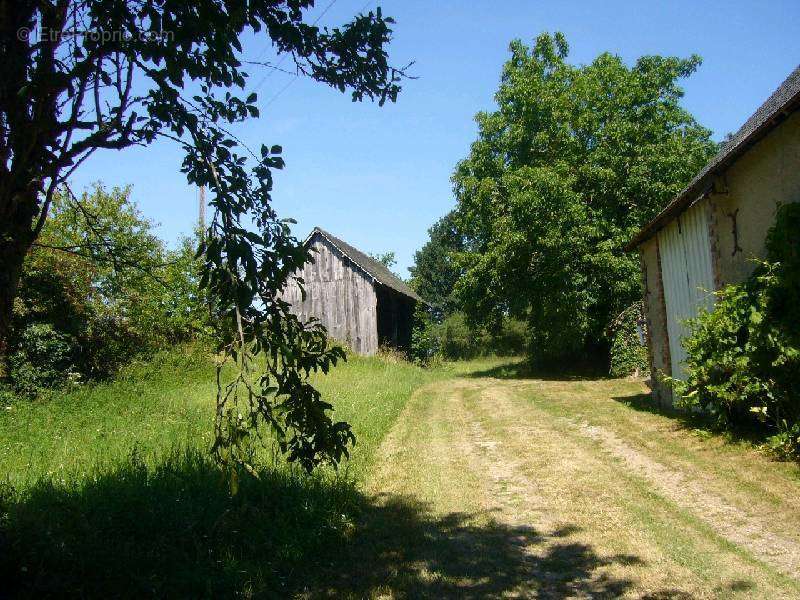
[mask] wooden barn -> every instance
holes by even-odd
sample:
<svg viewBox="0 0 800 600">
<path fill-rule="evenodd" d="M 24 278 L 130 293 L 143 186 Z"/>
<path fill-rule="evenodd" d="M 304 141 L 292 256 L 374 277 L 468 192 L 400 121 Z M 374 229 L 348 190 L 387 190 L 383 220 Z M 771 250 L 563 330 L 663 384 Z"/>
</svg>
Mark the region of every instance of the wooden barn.
<svg viewBox="0 0 800 600">
<path fill-rule="evenodd" d="M 292 310 L 304 322 L 314 316 L 326 327 L 331 337 L 346 344 L 359 354 L 372 355 L 383 345 L 405 350 L 410 347 L 413 316 L 416 303 L 420 300 L 414 291 L 382 264 L 336 237 L 319 228 L 315 228 L 304 242 L 312 251 L 313 261 L 307 263 L 297 275 L 305 281 L 306 299 L 302 299 L 299 287 L 295 282 L 282 291 L 282 297 L 292 305 Z"/>
</svg>

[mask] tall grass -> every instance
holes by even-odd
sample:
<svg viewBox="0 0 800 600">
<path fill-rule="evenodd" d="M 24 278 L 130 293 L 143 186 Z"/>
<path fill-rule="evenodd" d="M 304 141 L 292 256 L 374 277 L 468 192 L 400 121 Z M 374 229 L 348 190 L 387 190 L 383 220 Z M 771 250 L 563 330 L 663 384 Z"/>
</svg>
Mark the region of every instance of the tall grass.
<svg viewBox="0 0 800 600">
<path fill-rule="evenodd" d="M 346 541 L 355 519 L 366 503 L 358 487 L 368 473 L 380 443 L 417 387 L 441 375 L 395 359 L 353 357 L 327 375 L 314 378 L 325 399 L 334 405 L 336 417 L 350 422 L 358 440 L 350 460 L 337 472 L 325 468 L 311 477 L 278 460 L 261 462 L 258 479 L 247 479 L 234 498 L 209 458 L 215 390 L 213 362 L 201 348 L 186 348 L 157 355 L 150 362 L 131 365 L 111 382 L 4 407 L 0 416 L 0 577 L 10 585 L 11 592 L 22 596 L 196 596 L 271 594 L 302 590 L 304 578 Z"/>
<path fill-rule="evenodd" d="M 201 349 L 188 347 L 175 352 L 157 354 L 150 363 L 135 363 L 124 369 L 114 381 L 80 388 L 70 393 L 52 393 L 33 401 L 17 401 L 0 414 L 0 468 L 13 486 L 22 490 L 43 478 L 56 482 L 77 482 L 108 470 L 125 461 L 134 450 L 149 463 L 157 461 L 164 452 L 179 448 L 202 448 L 210 445 L 212 407 L 215 391 L 213 362 Z"/>
</svg>

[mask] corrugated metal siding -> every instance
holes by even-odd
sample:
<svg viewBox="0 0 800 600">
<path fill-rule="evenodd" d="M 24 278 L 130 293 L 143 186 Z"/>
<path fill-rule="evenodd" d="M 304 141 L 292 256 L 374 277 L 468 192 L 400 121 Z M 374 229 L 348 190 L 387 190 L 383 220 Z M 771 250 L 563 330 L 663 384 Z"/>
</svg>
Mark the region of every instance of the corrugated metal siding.
<svg viewBox="0 0 800 600">
<path fill-rule="evenodd" d="M 685 358 L 683 350 L 678 343 L 677 348 L 673 341 L 681 337 L 680 322 L 676 315 L 686 314 L 688 301 L 688 282 L 685 265 L 685 256 L 681 239 L 681 228 L 677 219 L 659 232 L 658 240 L 661 257 L 662 278 L 667 317 L 667 329 L 671 363 L 670 366 L 672 375 L 677 376 L 681 371 L 675 367 Z"/>
<path fill-rule="evenodd" d="M 662 276 L 667 317 L 672 376 L 680 379 L 685 373 L 684 362 L 687 354 L 681 344 L 681 340 L 687 333 L 685 319 L 696 316 L 699 307 L 712 308 L 714 301 L 714 289 L 711 253 L 705 202 L 699 202 L 686 211 L 659 232 L 658 240 L 661 253 Z"/>
</svg>

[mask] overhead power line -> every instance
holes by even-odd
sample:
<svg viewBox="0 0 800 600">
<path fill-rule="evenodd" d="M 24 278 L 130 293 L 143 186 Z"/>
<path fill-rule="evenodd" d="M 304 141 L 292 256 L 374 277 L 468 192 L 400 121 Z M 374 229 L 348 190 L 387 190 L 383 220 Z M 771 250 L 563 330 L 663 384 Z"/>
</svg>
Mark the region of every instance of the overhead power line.
<svg viewBox="0 0 800 600">
<path fill-rule="evenodd" d="M 251 91 L 254 92 L 258 90 L 279 68 L 290 54 L 285 52 L 279 59 L 272 69 L 254 86 Z M 312 23 L 312 25 L 316 25 L 335 4 L 339 0 L 331 0 L 326 7 L 315 19 Z M 268 106 L 273 102 L 300 76 L 295 73 L 294 78 L 267 102 L 264 106 Z M 262 51 L 254 62 L 258 62 L 266 53 L 269 48 L 269 44 Z"/>
</svg>

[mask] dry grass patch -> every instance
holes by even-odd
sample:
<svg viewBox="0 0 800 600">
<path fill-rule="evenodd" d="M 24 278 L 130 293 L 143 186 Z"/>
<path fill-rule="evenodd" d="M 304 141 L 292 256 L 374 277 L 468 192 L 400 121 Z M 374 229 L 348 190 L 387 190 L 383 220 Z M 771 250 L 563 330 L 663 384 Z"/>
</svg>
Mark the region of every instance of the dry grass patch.
<svg viewBox="0 0 800 600">
<path fill-rule="evenodd" d="M 792 577 L 796 530 L 785 536 L 780 530 L 794 514 L 793 500 L 799 491 L 790 466 L 773 463 L 747 448 L 697 434 L 667 416 L 640 407 L 643 386 L 637 381 L 576 379 L 572 381 L 520 379 L 512 366 L 497 360 L 482 360 L 453 366 L 456 377 L 418 389 L 379 451 L 376 469 L 367 484 L 377 511 L 362 520 L 346 560 L 364 566 L 327 589 L 336 595 L 396 597 L 737 597 L 786 598 L 800 596 L 800 586 Z M 769 505 L 777 513 L 775 522 L 757 514 L 753 507 Z M 761 468 L 741 486 L 739 467 Z M 719 468 L 714 461 L 732 457 L 735 467 Z M 683 482 L 689 486 L 688 501 L 680 493 Z M 759 519 L 744 525 L 736 520 L 751 516 Z M 775 556 L 765 550 L 770 541 L 778 551 Z"/>
</svg>

